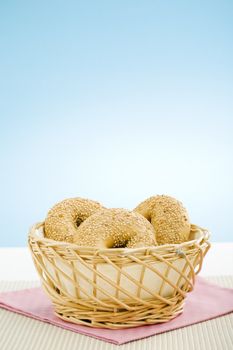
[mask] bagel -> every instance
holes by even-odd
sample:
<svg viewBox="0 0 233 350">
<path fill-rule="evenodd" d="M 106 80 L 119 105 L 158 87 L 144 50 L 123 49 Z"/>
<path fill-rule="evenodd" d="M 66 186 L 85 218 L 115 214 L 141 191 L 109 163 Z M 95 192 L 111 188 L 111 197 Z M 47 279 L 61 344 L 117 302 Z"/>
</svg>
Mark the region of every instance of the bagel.
<svg viewBox="0 0 233 350">
<path fill-rule="evenodd" d="M 45 220 L 44 229 L 44 234 L 46 238 L 48 238 L 59 241 L 73 242 L 73 238 L 80 224 L 85 220 L 91 215 L 103 207 L 99 202 L 94 201 L 77 197 L 78 198 L 74 198 L 66 199 L 54 205 L 49 211 Z"/>
<path fill-rule="evenodd" d="M 149 198 L 144 201 L 137 206 L 134 211 L 144 216 L 153 226 L 155 230 L 155 234 L 156 240 L 159 245 L 164 244 L 170 244 L 181 243 L 187 241 L 189 237 L 191 225 L 189 219 L 187 211 L 181 202 L 172 197 L 164 195 L 158 195 Z"/>
<path fill-rule="evenodd" d="M 124 209 L 114 208 L 116 209 L 106 209 L 100 210 L 91 216 L 80 225 L 74 237 L 74 243 L 81 246 L 88 246 L 98 248 L 117 248 L 121 247 L 136 248 L 156 245 L 154 228 L 143 216 L 135 212 Z"/>
</svg>

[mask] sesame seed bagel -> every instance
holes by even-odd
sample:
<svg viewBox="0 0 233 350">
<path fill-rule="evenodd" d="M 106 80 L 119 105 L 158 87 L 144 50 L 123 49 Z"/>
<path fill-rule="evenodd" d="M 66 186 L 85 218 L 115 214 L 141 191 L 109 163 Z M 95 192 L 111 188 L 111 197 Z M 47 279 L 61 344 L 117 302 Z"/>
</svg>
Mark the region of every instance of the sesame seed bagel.
<svg viewBox="0 0 233 350">
<path fill-rule="evenodd" d="M 168 196 L 162 195 L 158 195 L 149 198 L 144 201 L 137 206 L 134 211 L 144 216 L 153 226 L 155 230 L 156 240 L 159 245 L 164 244 L 174 244 L 184 242 L 188 240 L 190 232 L 190 227 L 191 227 L 188 214 L 182 203 L 174 198 Z"/>
<path fill-rule="evenodd" d="M 154 228 L 142 215 L 128 210 L 115 208 L 116 209 L 106 209 L 100 210 L 91 216 L 80 225 L 74 237 L 74 243 L 75 243 L 81 246 L 88 246 L 98 248 L 116 248 L 121 247 L 136 248 L 156 245 Z"/>
<path fill-rule="evenodd" d="M 46 238 L 49 238 L 54 240 L 61 241 L 73 242 L 73 238 L 77 231 L 80 224 L 84 221 L 91 215 L 100 209 L 103 208 L 101 204 L 95 201 L 90 200 L 77 197 L 63 200 L 52 207 L 49 211 L 45 220 L 44 229 L 44 234 Z"/>
</svg>

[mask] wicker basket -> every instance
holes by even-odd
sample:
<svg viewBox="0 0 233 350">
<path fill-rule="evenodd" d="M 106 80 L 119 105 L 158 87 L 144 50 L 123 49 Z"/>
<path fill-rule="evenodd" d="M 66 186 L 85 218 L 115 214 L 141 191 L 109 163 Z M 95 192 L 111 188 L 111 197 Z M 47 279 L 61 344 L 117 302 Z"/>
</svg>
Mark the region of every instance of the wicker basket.
<svg viewBox="0 0 233 350">
<path fill-rule="evenodd" d="M 43 287 L 54 305 L 55 315 L 67 321 L 92 327 L 96 327 L 116 329 L 165 322 L 175 317 L 182 312 L 186 293 L 193 289 L 195 281 L 195 276 L 201 269 L 204 256 L 210 247 L 208 231 L 195 225 L 191 226 L 190 240 L 181 244 L 170 244 L 146 248 L 130 249 L 126 248 L 100 249 L 80 247 L 74 244 L 64 242 L 60 242 L 45 238 L 43 233 L 44 223 L 38 223 L 32 227 L 29 233 L 29 245 L 35 266 L 41 278 Z"/>
</svg>

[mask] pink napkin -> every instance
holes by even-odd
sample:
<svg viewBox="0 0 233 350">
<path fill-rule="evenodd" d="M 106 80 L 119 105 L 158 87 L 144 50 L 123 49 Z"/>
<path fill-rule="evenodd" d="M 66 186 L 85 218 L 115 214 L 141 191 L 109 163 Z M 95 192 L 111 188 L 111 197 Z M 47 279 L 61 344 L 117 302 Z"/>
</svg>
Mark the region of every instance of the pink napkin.
<svg viewBox="0 0 233 350">
<path fill-rule="evenodd" d="M 119 330 L 102 329 L 73 324 L 61 320 L 53 314 L 53 308 L 50 301 L 41 288 L 35 288 L 9 292 L 4 293 L 0 293 L 0 307 L 26 316 L 58 326 L 68 330 L 87 335 L 112 343 L 121 344 L 136 340 L 150 336 L 190 325 L 224 315 L 233 311 L 233 289 L 223 288 L 208 282 L 201 277 L 197 277 L 194 291 L 188 294 L 183 313 L 174 319 L 166 323 L 157 324 Z"/>
</svg>

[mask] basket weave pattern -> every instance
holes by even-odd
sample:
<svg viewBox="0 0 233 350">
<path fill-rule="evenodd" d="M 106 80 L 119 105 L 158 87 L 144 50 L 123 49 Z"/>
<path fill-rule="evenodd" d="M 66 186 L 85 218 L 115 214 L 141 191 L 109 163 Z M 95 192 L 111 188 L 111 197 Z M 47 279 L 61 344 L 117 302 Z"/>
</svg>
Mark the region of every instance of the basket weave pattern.
<svg viewBox="0 0 233 350">
<path fill-rule="evenodd" d="M 43 222 L 33 226 L 29 234 L 29 245 L 35 266 L 41 278 L 43 287 L 53 303 L 56 315 L 64 320 L 71 322 L 88 326 L 115 329 L 165 322 L 175 317 L 182 312 L 186 293 L 193 289 L 195 281 L 195 276 L 201 269 L 204 256 L 210 247 L 209 232 L 195 225 L 192 225 L 191 233 L 198 233 L 200 237 L 181 244 L 171 244 L 154 247 L 134 249 L 121 248 L 100 250 L 93 248 L 87 248 L 64 242 L 59 242 L 44 238 L 43 234 L 38 234 L 39 230 L 43 231 Z"/>
</svg>

